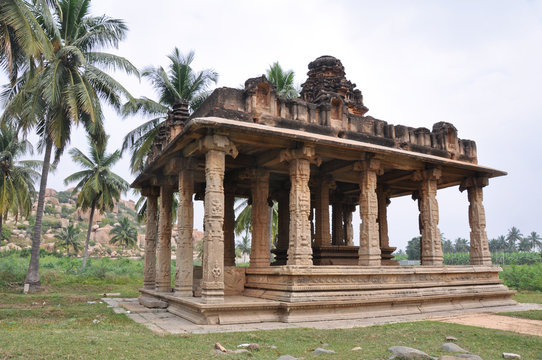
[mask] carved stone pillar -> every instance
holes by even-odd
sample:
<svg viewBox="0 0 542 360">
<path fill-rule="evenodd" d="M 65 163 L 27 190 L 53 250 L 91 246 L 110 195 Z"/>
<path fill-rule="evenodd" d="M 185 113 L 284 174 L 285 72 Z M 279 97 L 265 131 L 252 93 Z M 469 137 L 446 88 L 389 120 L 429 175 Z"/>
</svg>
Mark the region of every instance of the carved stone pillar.
<svg viewBox="0 0 542 360">
<path fill-rule="evenodd" d="M 287 260 L 287 250 L 289 246 L 289 223 L 290 219 L 289 206 L 289 189 L 285 189 L 278 193 L 278 240 L 275 253 L 276 255 L 274 264 L 279 265 L 285 265 Z"/>
<path fill-rule="evenodd" d="M 331 240 L 329 216 L 329 201 L 330 179 L 322 178 L 317 185 L 315 205 L 316 205 L 316 223 L 315 246 L 319 247 L 331 245 Z"/>
<path fill-rule="evenodd" d="M 192 197 L 194 193 L 194 178 L 193 171 L 187 160 L 185 163 L 179 175 L 179 194 L 178 217 L 178 240 L 176 254 L 176 266 L 175 289 L 175 295 L 180 296 L 193 296 L 193 210 L 193 202 Z"/>
<path fill-rule="evenodd" d="M 310 176 L 310 167 L 311 161 L 320 164 L 321 160 L 316 157 L 314 147 L 306 146 L 300 148 L 286 150 L 281 153 L 281 161 L 288 161 L 290 170 L 290 180 L 291 184 L 289 204 L 290 202 L 290 209 L 289 244 L 287 265 L 312 265 L 311 229 L 309 219 L 309 215 L 311 207 L 310 194 L 310 190 L 308 184 Z"/>
<path fill-rule="evenodd" d="M 390 247 L 389 244 L 388 226 L 387 217 L 387 207 L 390 203 L 389 194 L 389 190 L 382 186 L 377 186 L 378 210 L 378 218 L 380 243 L 382 263 L 382 265 L 400 265 L 397 261 L 392 259 L 395 257 L 391 254 L 396 250 L 396 247 Z"/>
<path fill-rule="evenodd" d="M 355 210 L 355 207 L 349 204 L 346 204 L 343 208 L 344 231 L 345 237 L 345 245 L 348 246 L 354 246 L 353 237 L 353 233 L 352 214 Z"/>
<path fill-rule="evenodd" d="M 343 214 L 342 203 L 336 198 L 335 198 L 332 205 L 332 245 L 344 245 L 344 233 Z"/>
<path fill-rule="evenodd" d="M 470 265 L 485 265 L 490 266 L 492 265 L 491 256 L 489 249 L 487 234 L 485 229 L 486 225 L 485 210 L 483 204 L 483 187 L 488 185 L 488 178 L 473 178 L 472 177 L 464 180 L 460 187 L 460 191 L 467 189 L 468 193 L 469 207 L 469 224 L 471 229 L 470 236 Z"/>
<path fill-rule="evenodd" d="M 142 195 L 147 197 L 147 202 L 146 228 L 145 243 L 144 284 L 145 289 L 155 290 L 156 272 L 156 247 L 158 223 L 157 222 L 158 218 L 157 213 L 157 201 L 159 193 L 158 189 L 152 188 L 142 189 Z"/>
<path fill-rule="evenodd" d="M 156 278 L 156 291 L 161 292 L 171 292 L 171 244 L 172 222 L 172 200 L 174 188 L 171 184 L 165 184 L 160 187 L 160 204 L 159 227 L 158 234 L 159 232 L 157 251 Z"/>
<path fill-rule="evenodd" d="M 199 141 L 199 147 L 202 152 L 206 153 L 205 162 L 205 177 L 206 183 L 205 190 L 204 211 L 205 215 L 204 224 L 204 241 L 202 268 L 202 300 L 207 303 L 219 302 L 223 302 L 224 290 L 224 235 L 223 231 L 224 215 L 224 192 L 223 183 L 225 168 L 225 157 L 226 153 L 236 158 L 237 150 L 227 137 L 219 135 L 210 135 Z"/>
<path fill-rule="evenodd" d="M 235 198 L 232 184 L 227 184 L 225 190 L 225 203 L 224 226 L 224 266 L 235 266 L 235 237 L 234 233 L 235 223 L 235 219 L 234 206 Z"/>
<path fill-rule="evenodd" d="M 379 233 L 377 220 L 378 212 L 378 204 L 376 192 L 377 180 L 377 174 L 380 170 L 380 162 L 375 159 L 368 159 L 355 164 L 354 170 L 361 171 L 360 188 L 360 204 L 359 202 L 361 222 L 360 231 L 359 265 L 368 266 L 381 266 L 381 257 Z"/>
<path fill-rule="evenodd" d="M 249 171 L 251 179 L 252 209 L 252 237 L 250 261 L 250 266 L 255 267 L 270 266 L 269 247 L 269 208 L 268 204 L 269 188 L 269 172 L 263 169 L 252 169 Z"/>
<path fill-rule="evenodd" d="M 441 170 L 436 168 L 423 171 L 418 171 L 413 175 L 413 180 L 420 181 L 417 196 L 420 215 L 419 220 L 420 232 L 422 237 L 421 242 L 421 265 L 443 265 L 443 257 L 440 232 L 438 225 L 439 220 L 438 203 L 436 198 L 437 188 L 437 182 L 441 175 Z"/>
</svg>

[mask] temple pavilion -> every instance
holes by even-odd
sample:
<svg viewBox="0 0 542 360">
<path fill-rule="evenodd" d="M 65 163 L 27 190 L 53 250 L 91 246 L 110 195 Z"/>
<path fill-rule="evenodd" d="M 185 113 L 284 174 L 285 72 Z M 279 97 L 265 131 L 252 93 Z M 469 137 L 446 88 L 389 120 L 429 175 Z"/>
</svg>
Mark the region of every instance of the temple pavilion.
<svg viewBox="0 0 542 360">
<path fill-rule="evenodd" d="M 344 68 L 339 60 L 330 56 L 322 56 L 310 63 L 308 77 L 297 99 L 282 98 L 265 76 L 247 80 L 244 89 L 219 88 L 190 116 L 185 101 L 176 104 L 161 128 L 149 155 L 149 163 L 133 184 L 147 199 L 144 286 L 141 290 L 140 303 L 148 307 L 159 307 L 198 324 L 220 324 L 271 321 L 287 322 L 384 316 L 512 304 L 512 293 L 498 278 L 500 268 L 492 265 L 488 246 L 482 191 L 491 177 L 504 176 L 505 172 L 478 165 L 475 141 L 458 138 L 456 129 L 451 123 L 437 122 L 431 130 L 391 124 L 366 115 L 362 94 L 345 76 Z M 444 266 L 440 235 L 437 190 L 454 187 L 468 192 L 470 235 L 470 266 Z M 410 196 L 418 203 L 421 240 L 421 266 L 398 266 L 388 236 L 387 206 L 392 198 Z M 247 198 L 252 206 L 252 222 L 250 266 L 235 267 L 234 204 L 235 198 Z M 202 266 L 194 266 L 193 231 L 194 201 L 204 201 L 204 232 Z M 175 191 L 179 194 L 175 269 L 171 269 L 172 199 Z M 278 202 L 278 236 L 273 250 L 270 243 L 270 205 Z M 356 207 L 360 217 L 359 246 L 354 245 L 352 219 Z"/>
</svg>

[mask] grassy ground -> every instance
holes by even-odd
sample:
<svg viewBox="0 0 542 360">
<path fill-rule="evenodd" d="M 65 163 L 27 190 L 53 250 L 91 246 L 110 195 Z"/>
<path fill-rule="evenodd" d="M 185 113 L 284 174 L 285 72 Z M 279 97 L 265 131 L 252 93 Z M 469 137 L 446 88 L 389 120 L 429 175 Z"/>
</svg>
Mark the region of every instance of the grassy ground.
<svg viewBox="0 0 542 360">
<path fill-rule="evenodd" d="M 116 314 L 99 300 L 106 291 L 120 293 L 124 297 L 135 297 L 142 282 L 141 262 L 129 260 L 93 260 L 85 272 L 78 271 L 77 259 L 45 259 L 43 268 L 44 292 L 27 295 L 21 294 L 20 268 L 24 276 L 25 262 L 14 258 L 0 260 L 0 277 L 5 281 L 0 286 L 0 359 L 199 359 L 277 359 L 282 353 L 305 359 L 389 359 L 387 348 L 394 345 L 402 345 L 414 347 L 436 356 L 445 354 L 439 350 L 446 336 L 454 336 L 459 339 L 459 345 L 486 359 L 497 359 L 502 357 L 502 352 L 513 352 L 521 354 L 523 359 L 542 359 L 542 338 L 460 325 L 434 322 L 418 322 L 340 330 L 291 329 L 284 330 L 220 334 L 159 336 L 121 314 Z M 240 354 L 216 354 L 213 349 L 214 342 L 219 342 L 229 349 L 235 349 L 238 344 L 254 342 L 262 346 L 259 352 Z M 515 296 L 518 301 L 542 303 L 542 294 L 534 292 L 522 292 Z M 315 355 L 311 352 L 317 347 L 326 347 L 337 352 L 332 355 Z M 356 346 L 362 347 L 362 351 L 351 351 Z"/>
</svg>

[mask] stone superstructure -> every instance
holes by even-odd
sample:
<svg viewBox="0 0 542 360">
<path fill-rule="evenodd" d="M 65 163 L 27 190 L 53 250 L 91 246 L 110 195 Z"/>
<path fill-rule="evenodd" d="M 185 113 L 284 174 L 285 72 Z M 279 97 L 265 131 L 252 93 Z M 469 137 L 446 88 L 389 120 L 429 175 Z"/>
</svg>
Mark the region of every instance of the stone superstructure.
<svg viewBox="0 0 542 360">
<path fill-rule="evenodd" d="M 286 99 L 278 96 L 275 87 L 263 76 L 247 80 L 244 89 L 221 88 L 214 91 L 195 113 L 189 116 L 185 101 L 174 106 L 155 141 L 146 169 L 138 177 L 132 186 L 140 188 L 159 217 L 148 216 L 147 230 L 150 241 L 146 250 L 145 279 L 141 303 L 151 307 L 166 307 L 171 312 L 198 323 L 220 323 L 270 321 L 298 321 L 315 319 L 360 317 L 508 304 L 512 293 L 498 279 L 500 268 L 492 266 L 488 249 L 482 189 L 491 177 L 506 175 L 501 171 L 478 165 L 475 142 L 458 138 L 456 127 L 440 121 L 431 130 L 390 124 L 369 116 L 360 90 L 346 78 L 344 68 L 339 60 L 330 56 L 323 56 L 310 63 L 308 76 L 298 99 Z M 443 266 L 437 195 L 438 190 L 452 185 L 468 192 L 471 239 L 471 266 Z M 409 195 L 418 202 L 422 265 L 418 267 L 400 267 L 394 259 L 388 232 L 387 208 L 392 198 Z M 249 268 L 235 267 L 233 202 L 235 198 L 248 198 L 252 206 L 252 249 Z M 192 261 L 193 201 L 203 200 L 205 211 L 202 267 L 194 267 Z M 171 285 L 171 198 L 174 191 L 179 191 L 177 262 L 173 289 Z M 270 249 L 269 210 L 274 201 L 278 203 L 278 234 L 274 248 Z M 361 221 L 359 246 L 354 246 L 352 218 L 357 207 Z"/>
</svg>

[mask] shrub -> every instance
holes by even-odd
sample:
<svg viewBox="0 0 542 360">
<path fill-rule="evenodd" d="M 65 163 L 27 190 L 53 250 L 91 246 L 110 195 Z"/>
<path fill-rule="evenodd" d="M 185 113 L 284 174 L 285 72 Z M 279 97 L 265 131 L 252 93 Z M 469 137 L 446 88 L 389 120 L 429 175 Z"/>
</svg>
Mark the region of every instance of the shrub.
<svg viewBox="0 0 542 360">
<path fill-rule="evenodd" d="M 506 266 L 500 274 L 501 279 L 504 281 L 505 285 L 515 289 L 520 290 L 542 291 L 542 263 L 538 263 L 533 265 L 516 265 Z"/>
</svg>

